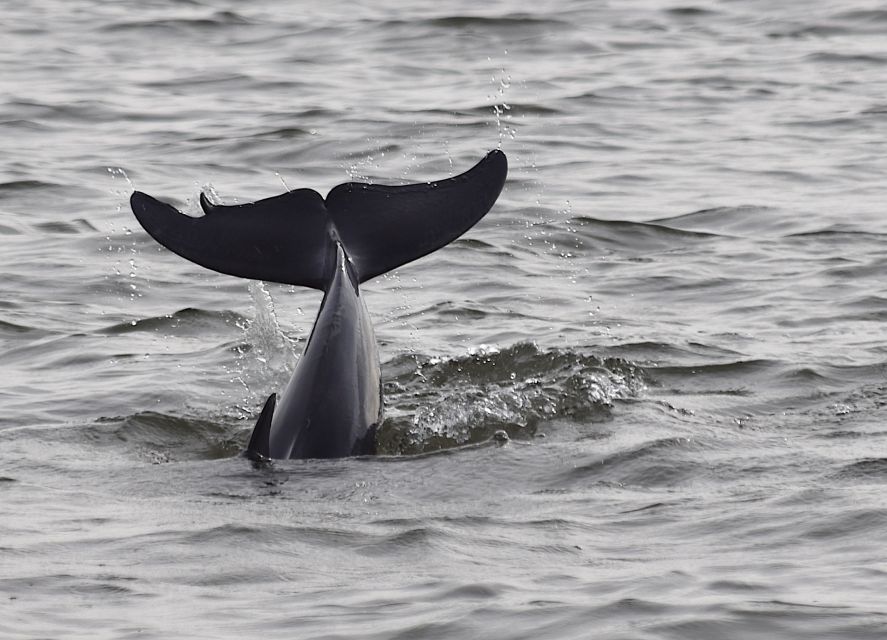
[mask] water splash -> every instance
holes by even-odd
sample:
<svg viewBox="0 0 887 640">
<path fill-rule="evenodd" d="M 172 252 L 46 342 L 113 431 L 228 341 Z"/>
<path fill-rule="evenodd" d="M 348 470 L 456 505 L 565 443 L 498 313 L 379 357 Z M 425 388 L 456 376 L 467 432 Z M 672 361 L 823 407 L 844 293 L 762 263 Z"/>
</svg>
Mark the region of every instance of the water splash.
<svg viewBox="0 0 887 640">
<path fill-rule="evenodd" d="M 379 445 L 386 453 L 415 453 L 485 440 L 503 428 L 511 437 L 528 438 L 534 435 L 538 426 L 547 420 L 563 419 L 581 422 L 607 419 L 614 402 L 638 396 L 645 387 L 641 370 L 634 364 L 618 358 L 602 358 L 571 350 L 541 350 L 533 343 L 522 343 L 501 349 L 486 344 L 470 349 L 467 354 L 452 358 L 415 356 L 417 364 L 411 368 L 405 359 L 391 365 L 400 372 L 386 384 L 386 410 L 389 415 L 380 432 Z"/>
<path fill-rule="evenodd" d="M 507 124 L 511 119 L 511 107 L 505 100 L 506 92 L 510 89 L 512 80 L 511 76 L 503 65 L 491 78 L 491 82 L 495 88 L 495 93 L 487 97 L 492 103 L 492 109 L 498 134 L 498 143 L 497 148 L 501 149 L 503 141 L 506 136 L 513 140 L 516 136 L 516 130 Z M 507 49 L 503 51 L 503 55 L 507 56 Z M 492 58 L 488 57 L 488 61 L 492 63 Z"/>
<path fill-rule="evenodd" d="M 297 341 L 288 337 L 281 328 L 277 316 L 274 301 L 265 283 L 260 281 L 249 281 L 248 290 L 252 303 L 252 318 L 238 320 L 237 327 L 242 331 L 243 341 L 235 349 L 235 365 L 228 370 L 232 382 L 242 386 L 245 396 L 236 404 L 244 418 L 254 417 L 255 407 L 264 401 L 268 388 L 291 374 L 298 360 L 297 351 Z"/>
<path fill-rule="evenodd" d="M 249 324 L 247 335 L 250 343 L 253 347 L 253 354 L 256 360 L 264 366 L 279 371 L 288 373 L 292 371 L 298 359 L 294 352 L 295 342 L 288 337 L 281 328 L 277 315 L 273 299 L 265 283 L 261 281 L 250 281 L 248 286 L 250 295 L 253 302 L 254 318 Z"/>
<path fill-rule="evenodd" d="M 125 290 L 127 290 L 130 304 L 143 296 L 139 280 L 144 285 L 144 278 L 139 278 L 138 267 L 136 260 L 138 255 L 137 242 L 131 227 L 125 223 L 122 227 L 122 239 L 113 220 L 109 229 L 105 236 L 106 247 L 100 247 L 99 252 L 104 251 L 108 254 L 117 256 L 112 265 L 113 278 L 123 278 L 123 261 L 126 260 L 127 265 Z M 124 203 L 128 202 L 129 195 L 134 189 L 134 185 L 125 170 L 120 167 L 107 167 L 106 170 L 113 181 L 123 179 L 127 185 L 123 188 L 112 187 L 110 191 L 117 201 L 116 214 L 129 215 L 128 207 L 124 212 Z M 127 259 L 120 254 L 130 254 Z M 106 279 L 112 279 L 109 274 Z"/>
</svg>

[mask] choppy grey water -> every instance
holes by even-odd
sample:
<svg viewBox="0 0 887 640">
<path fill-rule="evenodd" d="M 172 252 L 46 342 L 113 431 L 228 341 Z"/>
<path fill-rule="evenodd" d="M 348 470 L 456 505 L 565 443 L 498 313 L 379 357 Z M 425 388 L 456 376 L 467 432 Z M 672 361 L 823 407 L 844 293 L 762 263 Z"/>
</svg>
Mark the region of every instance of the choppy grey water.
<svg viewBox="0 0 887 640">
<path fill-rule="evenodd" d="M 878 2 L 468 1 L 391 3 L 388 8 L 343 2 L 38 0 L 4 7 L 0 48 L 0 265 L 0 636 L 11 638 L 884 638 L 887 634 L 887 427 L 887 142 L 887 7 Z M 254 200 L 300 186 L 325 190 L 352 178 L 398 183 L 443 178 L 466 169 L 497 144 L 510 156 L 510 179 L 495 209 L 463 240 L 364 287 L 382 351 L 387 413 L 375 458 L 280 463 L 258 470 L 239 457 L 265 395 L 283 386 L 308 334 L 320 297 L 316 292 L 238 280 L 201 269 L 161 249 L 137 227 L 126 202 L 135 187 L 194 211 L 203 186 L 227 202 Z M 490 436 L 503 428 L 511 437 L 504 445 Z"/>
</svg>

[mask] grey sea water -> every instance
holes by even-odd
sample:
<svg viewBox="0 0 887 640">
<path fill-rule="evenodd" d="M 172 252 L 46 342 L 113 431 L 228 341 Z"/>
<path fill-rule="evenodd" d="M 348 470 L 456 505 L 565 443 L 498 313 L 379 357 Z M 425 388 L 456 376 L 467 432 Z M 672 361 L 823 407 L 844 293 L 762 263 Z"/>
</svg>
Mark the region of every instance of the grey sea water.
<svg viewBox="0 0 887 640">
<path fill-rule="evenodd" d="M 486 1 L 374 3 L 205 0 L 39 0 L 3 6 L 0 63 L 0 638 L 605 638 L 610 639 L 887 638 L 887 284 L 887 5 L 877 2 Z M 425 181 L 460 173 L 497 145 L 510 157 L 510 179 L 496 207 L 475 229 L 451 246 L 364 286 L 383 360 L 387 418 L 378 435 L 380 457 L 281 463 L 258 470 L 240 455 L 266 394 L 283 387 L 305 341 L 320 299 L 317 292 L 240 280 L 206 271 L 161 249 L 138 227 L 127 206 L 132 189 L 144 190 L 194 213 L 202 187 L 224 202 L 246 202 L 303 186 L 325 191 L 346 180 Z"/>
</svg>

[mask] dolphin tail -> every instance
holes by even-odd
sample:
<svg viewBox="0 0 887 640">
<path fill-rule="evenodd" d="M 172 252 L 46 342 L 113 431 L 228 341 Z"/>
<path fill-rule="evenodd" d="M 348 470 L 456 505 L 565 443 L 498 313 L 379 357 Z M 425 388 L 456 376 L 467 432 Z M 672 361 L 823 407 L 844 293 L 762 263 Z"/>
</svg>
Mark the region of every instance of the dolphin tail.
<svg viewBox="0 0 887 640">
<path fill-rule="evenodd" d="M 200 203 L 205 215 L 196 218 L 184 215 L 171 206 L 137 190 L 131 196 L 131 208 L 144 229 L 161 244 L 186 259 L 219 272 L 242 277 L 325 289 L 335 265 L 335 244 L 341 242 L 361 283 L 430 253 L 462 235 L 489 211 L 504 186 L 508 163 L 503 152 L 494 150 L 467 172 L 441 181 L 395 186 L 348 182 L 332 189 L 325 199 L 312 189 L 299 189 L 253 203 L 229 206 L 213 204 L 201 193 Z"/>
</svg>

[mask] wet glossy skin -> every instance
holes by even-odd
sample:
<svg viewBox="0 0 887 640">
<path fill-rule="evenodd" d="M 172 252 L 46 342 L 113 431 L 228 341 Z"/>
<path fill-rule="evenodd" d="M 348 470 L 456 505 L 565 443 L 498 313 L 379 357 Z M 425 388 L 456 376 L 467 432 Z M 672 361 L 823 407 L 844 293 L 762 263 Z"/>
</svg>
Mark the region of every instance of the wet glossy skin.
<svg viewBox="0 0 887 640">
<path fill-rule="evenodd" d="M 272 458 L 326 458 L 375 453 L 375 429 L 381 419 L 382 409 L 379 360 L 373 329 L 350 264 L 340 244 L 337 248 L 335 268 L 330 284 L 324 297 L 307 346 L 289 383 L 277 403 L 271 422 L 268 456 Z"/>
</svg>

